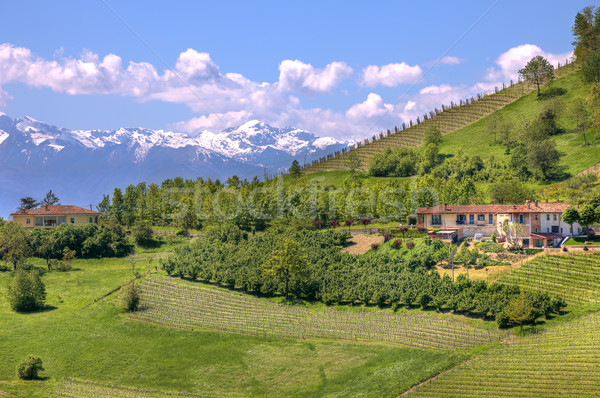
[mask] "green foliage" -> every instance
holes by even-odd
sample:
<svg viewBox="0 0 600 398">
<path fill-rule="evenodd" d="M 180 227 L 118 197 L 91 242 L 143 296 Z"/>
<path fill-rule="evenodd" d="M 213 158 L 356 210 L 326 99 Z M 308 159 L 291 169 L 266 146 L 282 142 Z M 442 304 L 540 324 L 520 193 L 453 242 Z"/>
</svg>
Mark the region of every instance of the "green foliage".
<svg viewBox="0 0 600 398">
<path fill-rule="evenodd" d="M 32 253 L 29 242 L 29 232 L 19 224 L 14 222 L 6 222 L 1 224 L 0 225 L 0 259 L 10 263 L 13 265 L 13 270 L 17 269 L 18 265 L 22 264 L 26 257 Z"/>
<path fill-rule="evenodd" d="M 46 296 L 45 286 L 40 276 L 38 271 L 27 271 L 20 269 L 15 272 L 13 278 L 8 287 L 7 298 L 12 309 L 17 312 L 29 312 L 38 310 L 43 308 Z"/>
<path fill-rule="evenodd" d="M 132 280 L 124 285 L 121 289 L 120 297 L 123 308 L 128 312 L 132 312 L 138 309 L 140 301 L 140 293 L 139 288 L 135 280 Z"/>
<path fill-rule="evenodd" d="M 441 143 L 442 139 L 442 135 L 441 131 L 435 126 L 433 125 L 428 128 L 425 131 L 422 145 L 426 148 L 429 144 L 433 144 L 438 145 Z"/>
<path fill-rule="evenodd" d="M 301 174 L 301 168 L 298 161 L 296 160 L 294 160 L 291 165 L 289 169 L 289 174 L 295 177 L 299 177 Z"/>
<path fill-rule="evenodd" d="M 553 178 L 560 174 L 561 170 L 559 166 L 561 155 L 556 148 L 553 142 L 546 140 L 531 145 L 529 149 L 528 158 L 529 167 L 537 173 L 539 179 L 546 180 Z"/>
<path fill-rule="evenodd" d="M 522 293 L 512 299 L 511 299 L 507 307 L 503 311 L 508 319 L 509 326 L 511 324 L 520 326 L 521 332 L 524 323 L 533 322 L 536 318 L 533 305 L 526 294 Z"/>
<path fill-rule="evenodd" d="M 600 9 L 593 6 L 588 6 L 577 13 L 572 30 L 575 39 L 572 44 L 575 46 L 574 50 L 574 54 L 578 60 L 583 60 L 584 62 L 589 55 L 597 50 L 600 50 Z"/>
<path fill-rule="evenodd" d="M 543 57 L 538 55 L 532 58 L 523 68 L 519 70 L 519 74 L 523 79 L 532 81 L 536 84 L 537 88 L 538 96 L 540 95 L 540 87 L 544 84 L 550 81 L 554 78 L 554 67 Z"/>
<path fill-rule="evenodd" d="M 40 203 L 40 206 L 50 206 L 60 204 L 60 199 L 54 194 L 52 190 L 49 190 L 45 196 Z"/>
<path fill-rule="evenodd" d="M 585 59 L 582 65 L 582 77 L 586 83 L 600 83 L 600 50 L 596 50 L 588 55 Z"/>
<path fill-rule="evenodd" d="M 351 150 L 347 156 L 347 158 L 344 164 L 345 167 L 349 169 L 352 174 L 356 173 L 356 171 L 361 169 L 363 163 L 361 159 L 358 155 L 356 151 Z"/>
<path fill-rule="evenodd" d="M 34 198 L 28 196 L 20 199 L 20 203 L 19 208 L 21 210 L 32 209 L 36 208 L 39 204 Z"/>
<path fill-rule="evenodd" d="M 154 234 L 152 228 L 148 223 L 144 222 L 136 221 L 131 230 L 132 235 L 134 240 L 138 245 L 143 246 L 150 246 L 155 242 L 154 238 Z"/>
<path fill-rule="evenodd" d="M 388 148 L 382 153 L 376 154 L 369 168 L 369 174 L 373 176 L 379 176 L 402 177 L 410 176 L 416 174 L 416 165 L 419 161 L 419 157 L 417 151 L 414 149 L 406 147 L 400 147 L 398 148 Z"/>
<path fill-rule="evenodd" d="M 573 224 L 579 221 L 580 219 L 580 215 L 578 210 L 573 206 L 570 206 L 564 210 L 561 216 L 562 221 L 570 225 L 571 232 L 571 236 L 574 236 L 573 231 Z"/>
<path fill-rule="evenodd" d="M 581 207 L 579 221 L 580 224 L 585 227 L 589 226 L 598 222 L 598 214 L 594 206 L 590 204 L 586 204 Z"/>
<path fill-rule="evenodd" d="M 494 203 L 503 204 L 519 204 L 523 203 L 528 199 L 532 198 L 534 193 L 532 189 L 517 179 L 511 179 L 513 180 L 498 181 L 490 185 L 488 189 L 489 196 Z"/>
<path fill-rule="evenodd" d="M 265 276 L 277 279 L 285 286 L 285 299 L 288 299 L 291 281 L 295 285 L 302 285 L 306 277 L 307 261 L 307 257 L 303 252 L 298 242 L 290 239 L 285 239 L 280 243 L 279 248 L 272 251 L 265 263 L 261 265 L 262 271 Z M 296 290 L 293 286 L 292 291 Z"/>
<path fill-rule="evenodd" d="M 16 371 L 17 377 L 21 380 L 34 380 L 38 378 L 38 373 L 44 370 L 41 358 L 33 355 L 29 355 L 28 357 L 18 364 Z"/>
</svg>

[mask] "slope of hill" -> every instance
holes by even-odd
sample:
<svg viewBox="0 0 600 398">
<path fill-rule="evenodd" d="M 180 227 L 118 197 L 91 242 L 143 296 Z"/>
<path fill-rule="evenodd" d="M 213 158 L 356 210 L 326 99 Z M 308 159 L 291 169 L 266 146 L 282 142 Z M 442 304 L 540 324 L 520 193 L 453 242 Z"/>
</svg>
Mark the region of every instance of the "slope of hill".
<svg viewBox="0 0 600 398">
<path fill-rule="evenodd" d="M 500 145 L 492 146 L 493 141 L 485 129 L 486 117 L 496 112 L 506 115 L 510 113 L 516 118 L 517 114 L 527 117 L 533 116 L 545 105 L 543 100 L 538 100 L 533 86 L 527 82 L 519 82 L 499 89 L 495 92 L 469 99 L 434 110 L 420 119 L 416 124 L 412 122 L 405 128 L 389 135 L 381 134 L 362 142 L 348 150 L 329 154 L 304 168 L 304 173 L 311 173 L 320 171 L 347 170 L 346 163 L 349 153 L 356 153 L 362 161 L 363 169 L 367 169 L 374 155 L 383 151 L 387 148 L 403 146 L 414 147 L 421 145 L 424 133 L 431 125 L 437 128 L 445 135 L 439 151 L 443 154 L 455 154 L 460 147 L 468 145 L 469 151 L 484 158 L 491 156 L 503 156 L 504 148 Z M 556 69 L 557 79 L 552 83 L 553 93 L 558 93 L 565 101 L 586 95 L 584 86 L 580 81 L 577 64 L 571 63 Z M 577 157 L 579 163 L 572 169 L 580 171 L 594 164 L 591 155 L 583 158 Z M 559 142 L 559 150 L 571 148 L 573 135 L 554 137 Z M 568 131 L 573 128 L 573 122 L 564 115 L 564 128 Z M 580 152 L 580 149 L 571 149 L 567 153 Z"/>
</svg>

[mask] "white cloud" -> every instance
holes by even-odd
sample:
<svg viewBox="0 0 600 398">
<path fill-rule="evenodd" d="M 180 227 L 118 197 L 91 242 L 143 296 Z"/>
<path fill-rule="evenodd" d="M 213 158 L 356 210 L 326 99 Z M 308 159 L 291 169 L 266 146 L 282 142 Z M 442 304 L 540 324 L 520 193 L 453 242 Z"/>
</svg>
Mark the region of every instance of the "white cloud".
<svg viewBox="0 0 600 398">
<path fill-rule="evenodd" d="M 307 64 L 297 60 L 285 60 L 280 63 L 279 68 L 280 73 L 279 78 L 279 86 L 281 90 L 288 91 L 299 91 L 311 95 L 330 92 L 336 86 L 345 78 L 351 75 L 353 70 L 343 62 L 333 62 L 329 64 L 323 69 L 316 69 L 311 64 Z"/>
<path fill-rule="evenodd" d="M 532 58 L 538 55 L 545 57 L 552 64 L 556 67 L 558 63 L 564 64 L 566 59 L 570 59 L 573 55 L 572 51 L 567 53 L 559 54 L 554 54 L 543 51 L 540 47 L 532 44 L 524 44 L 519 46 L 514 47 L 503 53 L 497 58 L 495 62 L 499 67 L 492 67 L 487 70 L 486 79 L 490 81 L 494 81 L 501 80 L 505 81 L 518 79 L 518 70 L 522 68 Z"/>
<path fill-rule="evenodd" d="M 437 60 L 437 63 L 446 64 L 459 64 L 463 62 L 464 60 L 460 58 L 453 56 L 445 56 Z"/>
<path fill-rule="evenodd" d="M 394 110 L 394 105 L 384 103 L 380 95 L 374 93 L 370 93 L 364 102 L 354 105 L 346 111 L 345 115 L 354 120 L 366 119 L 381 116 Z"/>
<path fill-rule="evenodd" d="M 411 66 L 404 62 L 400 63 L 394 63 L 381 66 L 371 65 L 363 69 L 363 74 L 362 83 L 366 86 L 372 86 L 381 85 L 389 87 L 393 87 L 402 84 L 418 82 L 422 77 L 422 71 L 419 65 Z"/>
</svg>

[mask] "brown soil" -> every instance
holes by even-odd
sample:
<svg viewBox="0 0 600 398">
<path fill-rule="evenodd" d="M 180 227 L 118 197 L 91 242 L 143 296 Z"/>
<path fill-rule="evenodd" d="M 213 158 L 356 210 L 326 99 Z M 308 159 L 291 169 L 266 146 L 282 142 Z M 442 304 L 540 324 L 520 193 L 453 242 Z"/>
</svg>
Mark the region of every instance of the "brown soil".
<svg viewBox="0 0 600 398">
<path fill-rule="evenodd" d="M 356 235 L 349 240 L 350 244 L 342 249 L 343 252 L 347 252 L 354 255 L 363 254 L 372 249 L 370 244 L 375 243 L 383 244 L 383 236 L 375 235 Z"/>
</svg>

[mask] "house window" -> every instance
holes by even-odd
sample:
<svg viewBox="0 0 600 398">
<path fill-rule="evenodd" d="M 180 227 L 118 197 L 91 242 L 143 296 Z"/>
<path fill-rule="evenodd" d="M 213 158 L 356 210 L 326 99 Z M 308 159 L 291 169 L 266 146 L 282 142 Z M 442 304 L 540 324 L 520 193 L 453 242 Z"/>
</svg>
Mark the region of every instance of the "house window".
<svg viewBox="0 0 600 398">
<path fill-rule="evenodd" d="M 519 217 L 519 222 L 520 224 L 524 224 L 524 218 L 523 214 L 520 214 Z"/>
<path fill-rule="evenodd" d="M 549 222 L 550 218 L 550 214 L 547 214 L 547 219 Z"/>
<path fill-rule="evenodd" d="M 479 214 L 478 217 L 478 221 L 485 221 L 485 215 L 483 214 Z"/>
<path fill-rule="evenodd" d="M 42 226 L 44 225 L 43 218 L 44 217 L 35 217 L 35 226 Z"/>
<path fill-rule="evenodd" d="M 538 214 L 535 214 L 535 221 L 538 221 Z"/>
<path fill-rule="evenodd" d="M 26 224 L 30 224 L 31 223 L 31 219 L 29 218 L 26 219 Z"/>
<path fill-rule="evenodd" d="M 493 214 L 489 214 L 489 224 L 493 224 Z"/>
<path fill-rule="evenodd" d="M 552 226 L 551 228 L 551 232 L 554 233 L 558 233 L 559 231 L 559 226 Z M 561 228 L 561 232 L 562 234 L 562 230 Z"/>
<path fill-rule="evenodd" d="M 70 218 L 70 223 L 74 224 L 75 223 L 75 219 L 73 218 L 74 217 Z"/>
<path fill-rule="evenodd" d="M 58 219 L 58 225 L 65 224 L 66 222 L 66 217 L 64 216 L 59 216 Z"/>
<path fill-rule="evenodd" d="M 538 233 L 538 227 L 535 227 L 535 233 Z"/>
<path fill-rule="evenodd" d="M 462 225 L 466 224 L 466 215 L 457 215 L 457 217 L 456 221 L 457 225 Z"/>
<path fill-rule="evenodd" d="M 53 216 L 46 216 L 48 217 L 44 217 L 44 226 L 56 226 L 57 224 L 57 217 Z"/>
<path fill-rule="evenodd" d="M 442 216 L 440 215 L 432 215 L 432 225 L 441 225 L 442 223 Z"/>
<path fill-rule="evenodd" d="M 556 221 L 557 220 L 557 216 L 556 212 L 553 216 L 553 220 Z"/>
<path fill-rule="evenodd" d="M 91 217 L 90 216 L 89 221 L 90 224 L 93 223 L 93 218 Z"/>
</svg>

